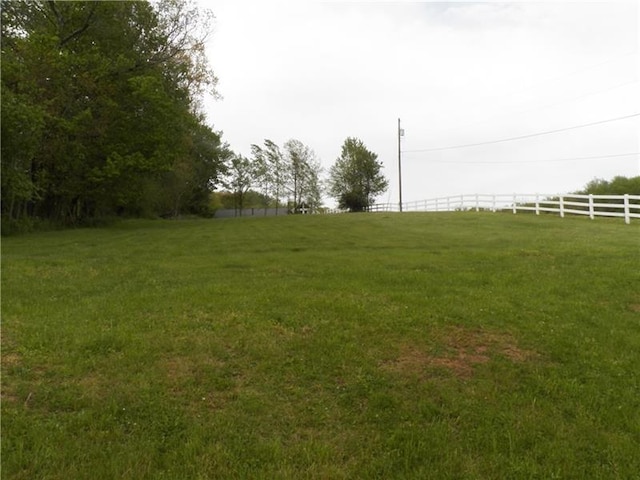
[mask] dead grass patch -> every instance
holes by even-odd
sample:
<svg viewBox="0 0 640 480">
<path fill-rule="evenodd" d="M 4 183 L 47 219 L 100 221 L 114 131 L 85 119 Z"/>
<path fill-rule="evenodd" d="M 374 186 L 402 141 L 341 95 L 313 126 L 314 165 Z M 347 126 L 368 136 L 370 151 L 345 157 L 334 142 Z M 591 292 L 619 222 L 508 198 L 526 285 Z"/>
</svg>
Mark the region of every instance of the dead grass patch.
<svg viewBox="0 0 640 480">
<path fill-rule="evenodd" d="M 401 345 L 398 357 L 384 364 L 383 368 L 391 372 L 426 378 L 434 368 L 442 368 L 448 370 L 456 377 L 465 378 L 471 377 L 476 366 L 490 361 L 493 357 L 501 356 L 515 363 L 523 363 L 539 356 L 536 352 L 520 348 L 512 335 L 457 327 L 448 330 L 440 335 L 437 343 L 440 347 L 441 353 L 414 343 Z"/>
<path fill-rule="evenodd" d="M 2 380 L 0 388 L 0 402 L 18 403 L 19 399 L 13 388 L 10 387 L 7 383 L 7 369 L 11 369 L 20 365 L 21 361 L 21 356 L 17 353 L 2 354 L 0 362 L 2 371 Z"/>
<path fill-rule="evenodd" d="M 203 356 L 190 357 L 190 356 L 177 355 L 161 360 L 160 367 L 165 373 L 165 377 L 170 385 L 181 385 L 192 381 L 203 375 L 208 371 L 223 369 L 225 363 L 217 359 Z"/>
<path fill-rule="evenodd" d="M 218 359 L 201 356 L 196 357 L 180 356 L 175 356 L 161 360 L 160 368 L 164 371 L 169 393 L 174 396 L 185 400 L 189 408 L 197 410 L 203 407 L 210 409 L 221 409 L 232 399 L 236 396 L 242 382 L 242 375 L 232 375 L 230 379 L 223 371 L 226 367 L 224 362 Z M 218 377 L 217 381 L 211 377 Z"/>
<path fill-rule="evenodd" d="M 3 371 L 7 368 L 11 368 L 17 366 L 20 362 L 20 355 L 16 353 L 10 353 L 2 356 L 1 361 Z"/>
</svg>

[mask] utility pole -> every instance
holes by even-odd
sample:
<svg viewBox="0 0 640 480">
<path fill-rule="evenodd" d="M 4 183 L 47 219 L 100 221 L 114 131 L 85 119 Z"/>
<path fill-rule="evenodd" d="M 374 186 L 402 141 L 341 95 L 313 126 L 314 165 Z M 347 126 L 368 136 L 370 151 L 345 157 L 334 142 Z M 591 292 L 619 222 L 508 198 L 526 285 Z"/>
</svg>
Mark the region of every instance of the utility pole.
<svg viewBox="0 0 640 480">
<path fill-rule="evenodd" d="M 401 138 L 404 134 L 404 130 L 401 127 L 400 118 L 398 118 L 398 172 L 399 194 L 399 211 L 401 212 L 403 211 L 402 202 L 402 183 L 401 162 Z"/>
</svg>

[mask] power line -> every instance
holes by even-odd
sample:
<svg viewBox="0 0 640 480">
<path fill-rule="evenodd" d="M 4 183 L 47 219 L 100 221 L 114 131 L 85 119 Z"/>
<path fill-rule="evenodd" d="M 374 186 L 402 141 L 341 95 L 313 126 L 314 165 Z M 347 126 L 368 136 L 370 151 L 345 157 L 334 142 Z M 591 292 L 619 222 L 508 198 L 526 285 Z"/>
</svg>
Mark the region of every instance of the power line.
<svg viewBox="0 0 640 480">
<path fill-rule="evenodd" d="M 429 163 L 463 164 L 512 164 L 535 163 L 548 163 L 570 161 L 574 161 L 596 159 L 611 158 L 631 156 L 636 156 L 640 155 L 640 152 L 630 152 L 630 153 L 590 156 L 578 157 L 560 158 L 556 159 L 534 160 L 508 161 L 457 161 L 435 160 L 428 160 Z"/>
<path fill-rule="evenodd" d="M 485 124 L 487 120 L 494 120 L 509 115 L 528 113 L 528 112 L 542 110 L 578 100 L 579 100 L 617 89 L 622 87 L 640 82 L 640 79 L 635 79 L 621 83 L 598 90 L 589 92 L 576 96 L 533 107 L 521 109 L 517 109 L 509 112 L 505 112 L 492 115 L 486 118 L 469 123 L 464 124 L 458 127 L 445 130 L 445 133 L 451 132 L 462 127 L 469 127 L 481 124 Z"/>
<path fill-rule="evenodd" d="M 441 151 L 480 146 L 518 140 L 551 134 L 598 125 L 635 117 L 640 115 L 640 113 L 635 113 L 630 115 L 604 120 L 558 129 L 524 135 L 497 140 L 476 143 L 459 145 L 444 147 L 413 150 L 405 150 L 404 153 L 411 153 L 426 152 Z"/>
</svg>

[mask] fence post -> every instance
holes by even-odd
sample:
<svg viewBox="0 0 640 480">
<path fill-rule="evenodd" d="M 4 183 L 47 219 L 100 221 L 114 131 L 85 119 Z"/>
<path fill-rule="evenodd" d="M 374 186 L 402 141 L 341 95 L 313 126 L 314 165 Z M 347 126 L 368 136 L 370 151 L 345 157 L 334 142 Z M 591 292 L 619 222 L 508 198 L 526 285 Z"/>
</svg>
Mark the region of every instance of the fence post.
<svg viewBox="0 0 640 480">
<path fill-rule="evenodd" d="M 493 194 L 492 199 L 492 210 L 495 214 L 496 210 L 496 196 L 497 195 Z"/>
<path fill-rule="evenodd" d="M 594 207 L 593 194 L 589 194 L 588 203 L 589 201 L 589 215 L 591 220 L 594 220 L 595 215 L 594 214 Z"/>
<path fill-rule="evenodd" d="M 535 211 L 536 215 L 540 215 L 539 199 L 539 195 L 537 194 L 536 193 L 535 202 Z"/>
<path fill-rule="evenodd" d="M 562 195 L 559 198 L 559 207 L 560 217 L 563 218 L 564 218 L 564 199 Z"/>
<path fill-rule="evenodd" d="M 517 201 L 516 194 L 513 194 L 513 204 L 512 208 L 513 214 L 516 214 L 517 212 L 516 199 Z"/>
<path fill-rule="evenodd" d="M 475 211 L 478 212 L 479 210 L 479 194 L 476 193 L 475 196 Z"/>
<path fill-rule="evenodd" d="M 629 194 L 624 194 L 624 214 L 625 222 L 626 224 L 630 224 L 630 217 L 629 198 Z"/>
</svg>

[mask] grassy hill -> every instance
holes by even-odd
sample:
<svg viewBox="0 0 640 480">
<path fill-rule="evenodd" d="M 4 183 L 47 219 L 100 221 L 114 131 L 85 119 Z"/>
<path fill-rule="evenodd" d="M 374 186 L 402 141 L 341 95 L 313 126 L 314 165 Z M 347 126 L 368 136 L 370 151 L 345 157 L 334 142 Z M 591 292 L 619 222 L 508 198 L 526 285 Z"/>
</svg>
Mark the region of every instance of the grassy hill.
<svg viewBox="0 0 640 480">
<path fill-rule="evenodd" d="M 129 221 L 112 228 L 41 233 L 2 240 L 2 479 L 279 478 L 640 478 L 640 227 L 613 220 L 464 212 L 433 214 L 362 214 L 181 221 Z"/>
</svg>

